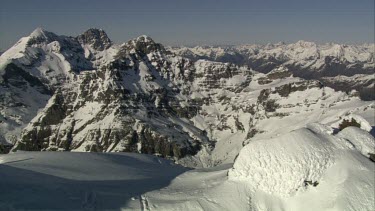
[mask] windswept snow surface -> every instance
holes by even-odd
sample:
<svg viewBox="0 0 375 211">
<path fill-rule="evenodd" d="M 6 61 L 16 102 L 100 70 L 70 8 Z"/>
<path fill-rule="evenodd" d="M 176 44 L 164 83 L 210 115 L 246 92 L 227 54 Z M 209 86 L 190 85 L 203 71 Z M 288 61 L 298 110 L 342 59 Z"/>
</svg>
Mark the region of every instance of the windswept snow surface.
<svg viewBox="0 0 375 211">
<path fill-rule="evenodd" d="M 17 152 L 17 153 L 0 156 L 0 206 L 0 210 L 94 210 L 119 210 L 123 207 L 134 210 L 141 210 L 141 195 L 145 192 L 166 187 L 171 180 L 188 169 L 175 165 L 167 160 L 152 156 L 132 153 L 113 153 L 109 154 L 101 153 L 46 152 Z"/>
<path fill-rule="evenodd" d="M 252 142 L 242 150 L 234 165 L 234 168 L 229 173 L 229 178 L 236 180 L 241 180 L 250 181 L 255 190 L 259 189 L 270 194 L 276 194 L 282 196 L 289 196 L 295 194 L 301 187 L 305 181 L 319 181 L 322 175 L 328 167 L 332 165 L 333 161 L 334 148 L 334 144 L 317 135 L 309 129 L 301 129 L 287 134 L 281 137 L 265 140 L 260 140 Z"/>
<path fill-rule="evenodd" d="M 7 190 L 0 193 L 0 210 L 34 209 L 101 210 L 234 210 L 375 210 L 375 166 L 365 154 L 375 152 L 375 139 L 362 129 L 350 127 L 336 134 L 330 126 L 314 123 L 305 127 L 274 138 L 252 141 L 242 149 L 234 164 L 226 164 L 210 168 L 191 170 L 174 164 L 169 161 L 149 155 L 126 153 L 102 153 L 46 152 L 20 152 L 0 156 L 0 190 Z"/>
<path fill-rule="evenodd" d="M 335 135 L 330 134 L 330 130 L 325 130 L 323 125 L 316 124 L 297 130 L 282 136 L 272 139 L 251 142 L 242 149 L 233 167 L 229 172 L 229 179 L 249 184 L 252 199 L 255 210 L 371 210 L 375 209 L 374 183 L 375 179 L 374 164 L 360 153 L 369 151 L 374 154 L 375 148 L 375 139 L 365 131 L 357 128 L 347 128 Z M 275 202 L 280 204 L 275 208 Z M 270 200 L 274 203 L 269 204 Z"/>
</svg>

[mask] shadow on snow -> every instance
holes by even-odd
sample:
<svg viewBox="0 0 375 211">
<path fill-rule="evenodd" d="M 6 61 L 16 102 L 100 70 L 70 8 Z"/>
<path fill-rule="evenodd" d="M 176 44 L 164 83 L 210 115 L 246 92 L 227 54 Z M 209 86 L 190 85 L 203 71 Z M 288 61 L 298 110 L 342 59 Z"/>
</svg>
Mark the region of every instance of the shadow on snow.
<svg viewBox="0 0 375 211">
<path fill-rule="evenodd" d="M 134 197 L 138 198 L 144 193 L 154 190 L 160 189 L 166 186 L 176 177 L 189 169 L 180 166 L 166 165 L 164 166 L 151 163 L 146 163 L 138 159 L 120 155 L 112 155 L 107 157 L 112 161 L 122 165 L 129 165 L 136 170 L 136 167 L 139 166 L 142 178 L 135 178 L 119 180 L 104 180 L 79 180 L 69 179 L 24 169 L 18 163 L 17 167 L 0 164 L 0 210 L 27 209 L 37 209 L 50 210 L 54 209 L 67 210 L 100 210 L 104 209 L 119 210 L 123 207 Z M 94 172 L 86 172 L 89 174 Z"/>
</svg>

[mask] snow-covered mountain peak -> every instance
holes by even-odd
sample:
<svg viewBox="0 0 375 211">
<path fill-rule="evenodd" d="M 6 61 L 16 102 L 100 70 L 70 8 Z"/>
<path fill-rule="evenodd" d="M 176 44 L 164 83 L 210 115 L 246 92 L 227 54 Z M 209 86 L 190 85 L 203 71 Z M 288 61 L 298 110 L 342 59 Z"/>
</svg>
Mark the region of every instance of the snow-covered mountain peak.
<svg viewBox="0 0 375 211">
<path fill-rule="evenodd" d="M 54 33 L 47 31 L 44 29 L 40 27 L 36 28 L 29 36 L 30 37 L 36 38 L 39 37 L 43 37 L 47 38 L 48 36 L 49 35 Z"/>
<path fill-rule="evenodd" d="M 27 45 L 30 46 L 37 44 L 47 43 L 45 44 L 58 40 L 59 38 L 58 39 L 59 36 L 51 32 L 47 31 L 40 27 L 37 27 L 28 37 L 29 39 Z"/>
<path fill-rule="evenodd" d="M 82 34 L 77 37 L 78 41 L 82 44 L 85 45 L 89 45 L 96 50 L 103 51 L 104 49 L 108 49 L 112 44 L 112 42 L 109 38 L 105 31 L 101 29 L 91 28 L 90 28 Z"/>
<path fill-rule="evenodd" d="M 152 45 L 157 43 L 149 36 L 147 35 L 141 35 L 137 37 L 130 40 L 128 43 L 130 42 L 134 44 L 135 46 L 138 43 L 146 43 Z"/>
<path fill-rule="evenodd" d="M 154 42 L 154 40 L 150 37 L 147 35 L 141 35 L 137 37 L 136 40 L 139 41 L 150 42 Z"/>
<path fill-rule="evenodd" d="M 296 42 L 295 45 L 298 45 L 302 47 L 315 47 L 317 46 L 316 43 L 308 41 L 302 40 L 300 40 Z"/>
<path fill-rule="evenodd" d="M 143 55 L 147 54 L 151 52 L 157 52 L 155 51 L 165 52 L 165 50 L 164 46 L 159 43 L 157 43 L 150 37 L 146 35 L 142 35 L 129 41 L 124 45 L 126 49 L 127 49 L 131 51 L 132 49 L 139 53 Z"/>
<path fill-rule="evenodd" d="M 40 28 L 37 28 L 28 36 L 23 37 L 15 44 L 1 55 L 0 60 L 0 69 L 2 69 L 12 60 L 27 57 L 26 54 L 27 55 L 31 56 L 37 52 L 28 50 L 27 49 L 31 47 L 38 47 L 45 46 L 49 43 L 57 40 L 58 39 L 56 34 L 47 31 L 39 27 Z M 21 59 L 19 63 L 24 63 L 29 64 L 29 59 Z"/>
</svg>

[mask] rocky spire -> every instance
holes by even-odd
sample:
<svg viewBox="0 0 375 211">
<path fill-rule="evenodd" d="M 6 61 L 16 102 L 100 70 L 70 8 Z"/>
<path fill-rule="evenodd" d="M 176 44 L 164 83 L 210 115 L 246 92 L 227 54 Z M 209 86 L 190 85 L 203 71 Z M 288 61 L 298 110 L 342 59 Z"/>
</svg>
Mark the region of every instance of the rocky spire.
<svg viewBox="0 0 375 211">
<path fill-rule="evenodd" d="M 109 48 L 112 44 L 112 42 L 108 37 L 105 31 L 101 29 L 99 29 L 91 28 L 82 34 L 77 37 L 78 41 L 82 44 L 86 45 L 90 45 L 96 50 L 102 51 L 103 50 Z"/>
</svg>

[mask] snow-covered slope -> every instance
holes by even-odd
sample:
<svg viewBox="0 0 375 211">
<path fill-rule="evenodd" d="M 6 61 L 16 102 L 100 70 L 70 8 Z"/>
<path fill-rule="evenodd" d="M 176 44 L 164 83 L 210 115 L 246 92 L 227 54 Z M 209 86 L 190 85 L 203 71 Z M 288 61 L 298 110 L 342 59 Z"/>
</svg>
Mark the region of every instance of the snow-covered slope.
<svg viewBox="0 0 375 211">
<path fill-rule="evenodd" d="M 0 156 L 0 188 L 8 191 L 0 193 L 0 209 L 8 210 L 19 209 L 44 209 L 53 210 L 57 209 L 114 210 L 187 210 L 280 210 L 373 210 L 375 206 L 375 165 L 368 157 L 368 152 L 375 153 L 375 139 L 365 130 L 349 127 L 337 133 L 330 126 L 315 123 L 274 138 L 252 141 L 242 149 L 233 166 L 228 164 L 211 168 L 190 170 L 171 163 L 166 160 L 148 155 L 121 153 L 85 153 L 63 152 L 20 152 Z"/>
<path fill-rule="evenodd" d="M 0 210 L 118 210 L 122 208 L 131 209 L 130 202 L 137 203 L 138 207 L 133 207 L 134 210 L 140 210 L 141 196 L 144 192 L 162 188 L 168 185 L 171 180 L 188 169 L 175 165 L 169 161 L 152 156 L 126 153 L 116 154 L 111 154 L 60 152 L 19 152 L 0 156 L 0 189 Z"/>
<path fill-rule="evenodd" d="M 283 207 L 288 210 L 324 210 L 328 209 L 339 210 L 374 210 L 374 165 L 368 158 L 368 152 L 373 154 L 375 150 L 375 139 L 363 130 L 348 127 L 336 135 L 332 135 L 332 129 L 324 125 L 314 124 L 304 129 L 300 129 L 276 138 L 251 142 L 242 150 L 229 173 L 229 179 L 237 181 L 246 182 L 250 185 L 249 191 L 253 192 L 252 199 L 258 209 L 269 206 L 266 201 L 279 198 L 281 202 L 277 211 Z M 366 137 L 365 139 L 358 137 Z M 365 148 L 370 151 L 363 150 Z"/>
<path fill-rule="evenodd" d="M 14 46 L 1 55 L 0 60 L 1 74 L 9 63 L 15 64 L 32 75 L 36 77 L 42 78 L 51 85 L 60 84 L 65 80 L 73 77 L 73 72 L 78 72 L 82 70 L 92 69 L 92 64 L 85 59 L 84 51 L 80 44 L 75 38 L 57 35 L 51 32 L 46 31 L 40 28 L 36 28 L 29 36 L 21 38 Z"/>
<path fill-rule="evenodd" d="M 232 168 L 227 171 L 228 165 L 209 169 L 189 171 L 177 177 L 168 187 L 145 194 L 149 207 L 153 210 L 373 210 L 375 206 L 374 190 L 375 178 L 375 165 L 357 149 L 361 146 L 353 147 L 352 143 L 357 142 L 352 137 L 368 136 L 368 132 L 358 129 L 348 128 L 337 134 L 332 134 L 332 128 L 319 124 L 312 124 L 304 128 L 299 129 L 285 135 L 276 138 L 253 141 L 242 149 Z M 372 136 L 369 142 L 359 144 L 370 144 L 374 154 L 375 140 Z M 352 135 L 344 138 L 348 133 Z"/>
<path fill-rule="evenodd" d="M 337 92 L 330 88 L 322 86 L 318 81 L 307 81 L 296 78 L 290 77 L 278 79 L 274 79 L 272 83 L 266 84 L 261 83 L 264 77 L 268 77 L 270 75 L 254 74 L 251 83 L 241 91 L 236 91 L 228 89 L 220 90 L 211 89 L 207 96 L 209 102 L 212 102 L 207 105 L 203 105 L 198 114 L 192 118 L 198 127 L 207 131 L 208 137 L 216 141 L 214 149 L 210 153 L 203 152 L 197 157 L 192 159 L 180 160 L 179 162 L 195 163 L 198 165 L 209 166 L 232 162 L 242 147 L 253 140 L 266 139 L 281 135 L 302 127 L 314 122 L 318 122 L 331 125 L 336 128 L 341 120 L 352 115 L 359 114 L 367 117 L 368 121 L 374 122 L 374 102 L 365 102 L 352 95 L 341 92 Z M 200 95 L 205 94 L 202 91 Z"/>
</svg>

